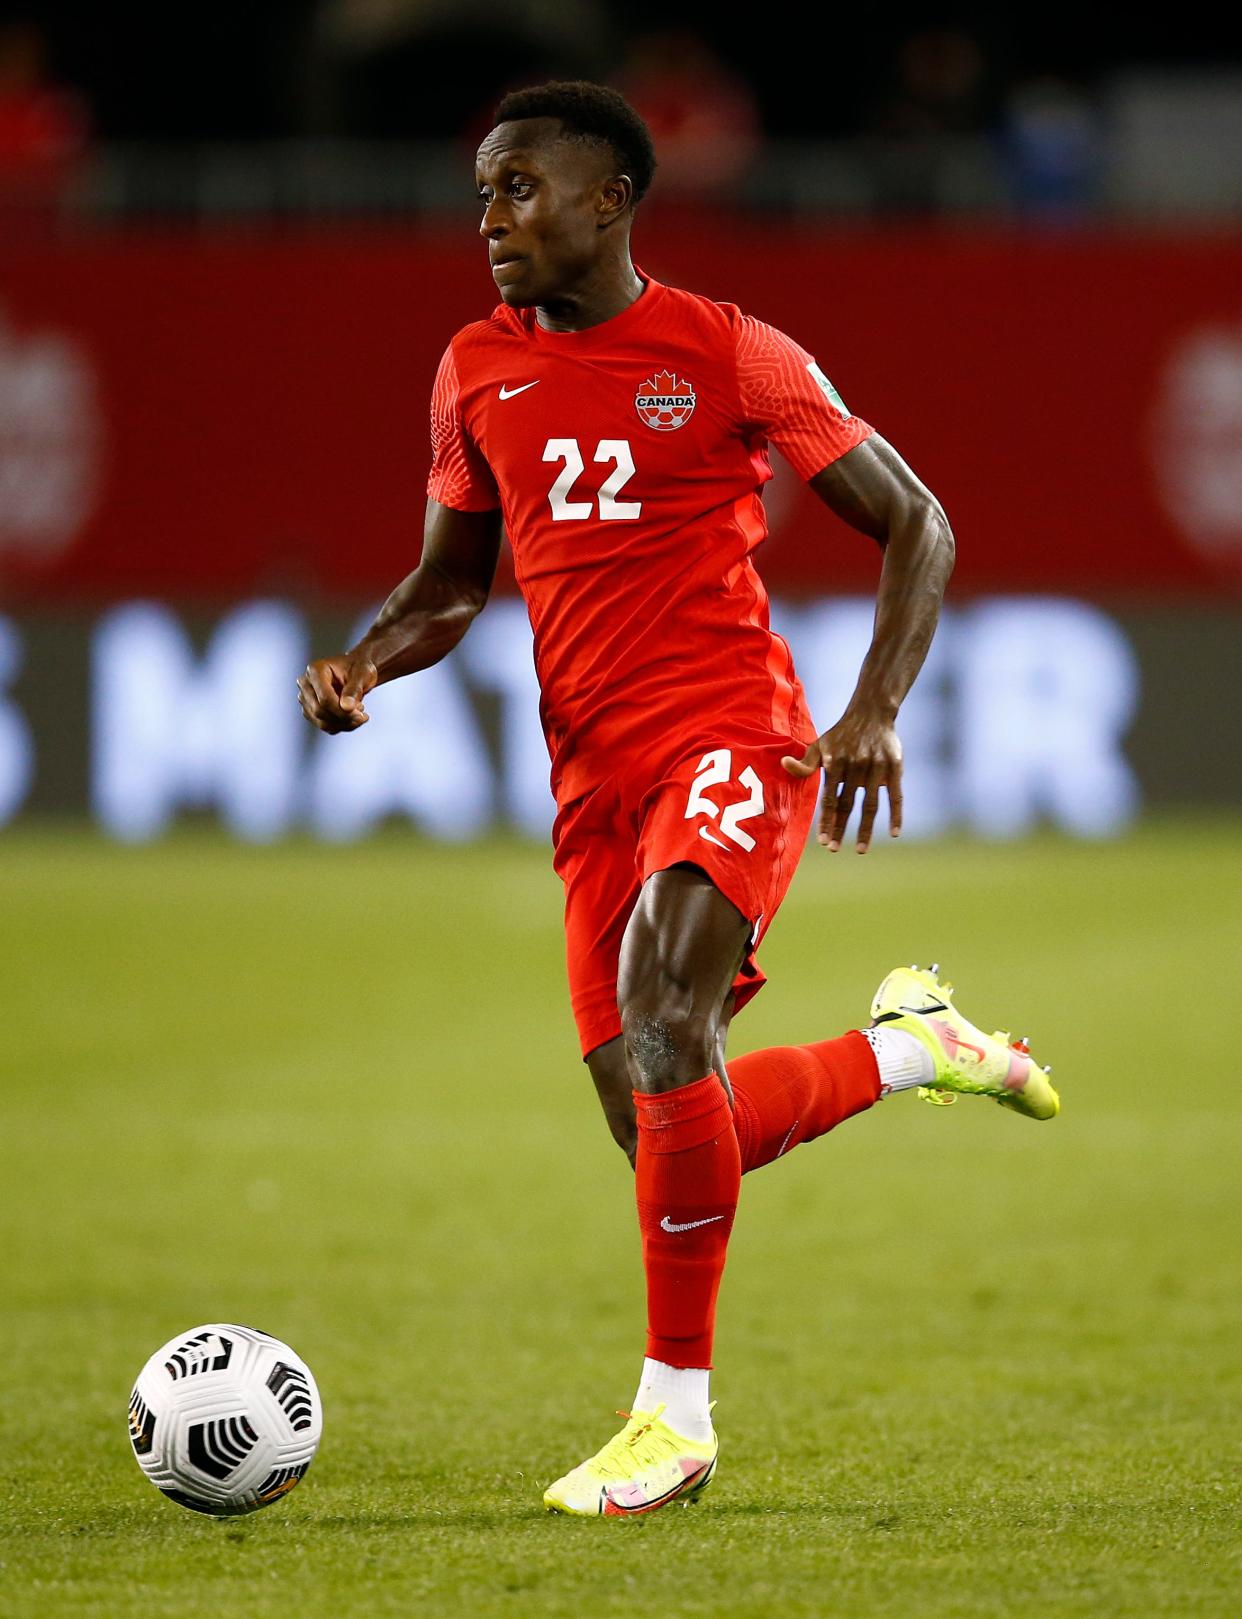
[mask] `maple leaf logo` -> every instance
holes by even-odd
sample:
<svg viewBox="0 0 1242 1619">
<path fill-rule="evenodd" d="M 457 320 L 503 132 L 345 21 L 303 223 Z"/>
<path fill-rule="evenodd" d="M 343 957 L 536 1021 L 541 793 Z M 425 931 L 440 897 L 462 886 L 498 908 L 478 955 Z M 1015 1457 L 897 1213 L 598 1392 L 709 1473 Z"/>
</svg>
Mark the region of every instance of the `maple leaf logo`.
<svg viewBox="0 0 1242 1619">
<path fill-rule="evenodd" d="M 681 427 L 691 416 L 698 401 L 693 385 L 665 368 L 660 370 L 641 384 L 636 393 L 635 404 L 639 415 L 648 426 L 660 431 L 669 431 Z"/>
</svg>

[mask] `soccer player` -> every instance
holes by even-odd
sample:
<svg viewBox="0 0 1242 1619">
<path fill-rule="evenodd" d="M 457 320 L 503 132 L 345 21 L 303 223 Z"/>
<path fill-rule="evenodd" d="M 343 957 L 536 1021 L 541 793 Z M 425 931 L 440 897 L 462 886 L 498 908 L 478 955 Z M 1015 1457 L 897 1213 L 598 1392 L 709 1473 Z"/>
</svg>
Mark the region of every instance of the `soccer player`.
<svg viewBox="0 0 1242 1619">
<path fill-rule="evenodd" d="M 581 1047 L 613 1135 L 633 1163 L 648 1297 L 647 1353 L 628 1424 L 596 1454 L 546 1490 L 549 1509 L 585 1515 L 638 1514 L 699 1493 L 713 1478 L 718 1453 L 708 1393 L 716 1299 L 742 1176 L 901 1089 L 986 1095 L 1037 1120 L 1055 1116 L 1059 1099 L 1024 1048 L 969 1024 L 933 971 L 898 968 L 877 989 L 868 1026 L 819 1043 L 724 1058 L 729 1019 L 763 984 L 754 951 L 782 900 L 809 832 L 823 775 L 819 843 L 838 851 L 859 792 L 858 853 L 868 849 L 883 792 L 894 837 L 901 824 L 901 750 L 893 722 L 927 652 L 952 564 L 953 542 L 942 508 L 889 444 L 850 412 L 814 358 L 789 337 L 729 305 L 659 283 L 630 259 L 631 223 L 656 167 L 648 129 L 622 96 L 597 84 L 553 83 L 506 96 L 476 157 L 476 184 L 499 307 L 452 338 L 440 364 L 432 399 L 432 462 L 422 558 L 353 650 L 311 663 L 298 683 L 306 718 L 332 734 L 366 724 L 365 696 L 375 685 L 429 667 L 459 642 L 489 597 L 504 523 L 530 615 L 556 804 L 553 863 L 565 886 L 568 978 Z M 769 477 L 773 443 L 834 513 L 878 542 L 883 554 L 873 639 L 844 715 L 817 736 L 786 645 L 772 630 L 753 554 L 766 534 L 761 489 Z"/>
</svg>

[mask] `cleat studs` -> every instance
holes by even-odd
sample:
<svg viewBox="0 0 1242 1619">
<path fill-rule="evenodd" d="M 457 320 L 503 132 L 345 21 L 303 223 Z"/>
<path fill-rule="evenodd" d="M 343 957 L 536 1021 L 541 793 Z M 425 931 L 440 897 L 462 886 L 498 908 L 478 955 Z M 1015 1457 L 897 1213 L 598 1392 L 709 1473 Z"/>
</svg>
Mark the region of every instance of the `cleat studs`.
<svg viewBox="0 0 1242 1619">
<path fill-rule="evenodd" d="M 1042 1071 L 1046 1074 L 1051 1074 L 1052 1070 L 1052 1066 L 1050 1064 L 1042 1065 Z"/>
<path fill-rule="evenodd" d="M 933 962 L 930 967 L 929 970 L 933 976 L 937 976 L 941 967 L 938 962 Z"/>
</svg>

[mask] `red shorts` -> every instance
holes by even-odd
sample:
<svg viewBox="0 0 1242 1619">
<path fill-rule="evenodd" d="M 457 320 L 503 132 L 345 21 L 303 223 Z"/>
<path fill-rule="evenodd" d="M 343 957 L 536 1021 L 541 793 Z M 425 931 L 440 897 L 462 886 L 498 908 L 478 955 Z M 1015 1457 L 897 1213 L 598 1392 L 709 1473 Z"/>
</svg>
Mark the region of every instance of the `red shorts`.
<svg viewBox="0 0 1242 1619">
<path fill-rule="evenodd" d="M 572 1007 L 584 1055 L 622 1033 L 616 993 L 621 940 L 643 882 L 653 873 L 683 863 L 699 867 L 752 925 L 747 952 L 734 984 L 735 1009 L 745 1004 L 766 981 L 753 954 L 785 895 L 808 837 L 817 802 L 819 773 L 804 779 L 790 776 L 779 762 L 787 754 L 801 755 L 807 743 L 769 732 L 735 728 L 688 746 L 653 780 L 649 761 L 631 755 L 620 761 L 616 773 L 589 793 L 561 807 L 553 827 L 554 867 L 565 885 L 567 961 Z"/>
</svg>

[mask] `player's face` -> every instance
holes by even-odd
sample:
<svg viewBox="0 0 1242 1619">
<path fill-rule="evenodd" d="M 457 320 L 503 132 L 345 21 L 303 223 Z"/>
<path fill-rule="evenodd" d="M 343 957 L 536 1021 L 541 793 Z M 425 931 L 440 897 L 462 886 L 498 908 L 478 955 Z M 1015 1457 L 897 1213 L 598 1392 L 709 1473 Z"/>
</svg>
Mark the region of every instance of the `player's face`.
<svg viewBox="0 0 1242 1619">
<path fill-rule="evenodd" d="M 562 139 L 556 118 L 513 120 L 497 126 L 480 146 L 476 161 L 476 183 L 484 211 L 480 232 L 488 242 L 493 276 L 503 301 L 512 308 L 552 302 L 578 288 L 598 264 L 601 248 L 600 219 L 616 212 L 601 151 L 592 143 Z"/>
</svg>

